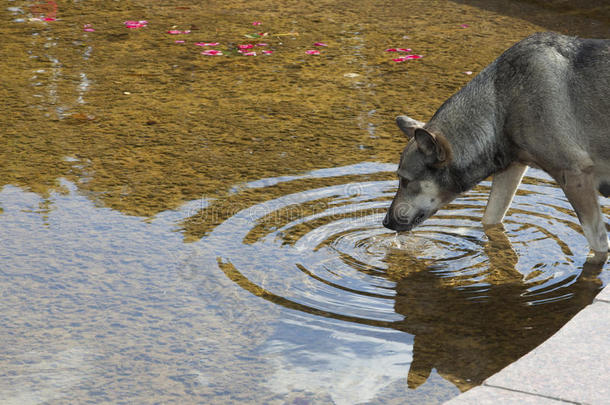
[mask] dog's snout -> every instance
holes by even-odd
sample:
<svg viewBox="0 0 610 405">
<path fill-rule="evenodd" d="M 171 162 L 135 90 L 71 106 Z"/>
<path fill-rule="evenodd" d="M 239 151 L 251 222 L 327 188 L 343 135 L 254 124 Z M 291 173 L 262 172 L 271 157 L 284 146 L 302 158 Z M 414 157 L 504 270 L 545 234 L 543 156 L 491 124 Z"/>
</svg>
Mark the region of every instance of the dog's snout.
<svg viewBox="0 0 610 405">
<path fill-rule="evenodd" d="M 392 204 L 382 222 L 384 227 L 395 231 L 408 231 L 422 223 L 427 216 L 425 211 L 415 210 L 413 208 L 410 204 L 403 203 L 399 204 Z"/>
<path fill-rule="evenodd" d="M 394 221 L 391 220 L 390 215 L 391 214 L 387 213 L 382 222 L 382 225 L 386 228 L 390 229 L 391 230 L 396 230 L 395 227 Z"/>
</svg>

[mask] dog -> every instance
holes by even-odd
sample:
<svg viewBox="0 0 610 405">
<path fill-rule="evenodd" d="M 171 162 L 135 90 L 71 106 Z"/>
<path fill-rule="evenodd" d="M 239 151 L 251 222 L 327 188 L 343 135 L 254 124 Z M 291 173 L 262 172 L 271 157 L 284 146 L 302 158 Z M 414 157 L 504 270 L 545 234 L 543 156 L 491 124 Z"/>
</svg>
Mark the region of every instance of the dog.
<svg viewBox="0 0 610 405">
<path fill-rule="evenodd" d="M 587 261 L 605 263 L 608 255 L 608 236 L 598 200 L 597 191 L 606 197 L 610 196 L 610 146 L 608 142 L 610 131 L 610 39 L 581 39 L 553 33 L 537 33 L 513 45 L 442 105 L 426 124 L 403 115 L 396 118 L 397 125 L 410 139 L 401 156 L 398 169 L 399 187 L 383 221 L 383 226 L 396 231 L 408 231 L 420 224 L 442 207 L 489 176 L 493 175 L 490 195 L 482 220 L 484 227 L 501 224 L 528 166 L 543 169 L 559 184 L 576 213 L 593 254 Z"/>
</svg>

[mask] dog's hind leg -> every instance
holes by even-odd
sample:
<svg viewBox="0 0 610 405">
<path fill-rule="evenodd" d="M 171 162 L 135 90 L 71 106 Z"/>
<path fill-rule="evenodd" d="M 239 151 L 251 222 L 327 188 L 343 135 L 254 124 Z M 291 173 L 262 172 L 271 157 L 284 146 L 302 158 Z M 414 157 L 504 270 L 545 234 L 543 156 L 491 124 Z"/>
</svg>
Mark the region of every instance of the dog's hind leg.
<svg viewBox="0 0 610 405">
<path fill-rule="evenodd" d="M 511 203 L 516 191 L 528 166 L 518 162 L 514 162 L 504 170 L 493 175 L 491 191 L 482 221 L 484 225 L 492 225 L 501 223 Z"/>
<path fill-rule="evenodd" d="M 588 261 L 594 263 L 603 263 L 607 260 L 608 252 L 608 240 L 606 228 L 600 208 L 593 174 L 593 170 L 575 171 L 571 171 L 565 170 L 559 173 L 550 173 L 560 184 L 569 201 L 573 207 L 579 219 L 585 236 L 594 254 Z"/>
</svg>

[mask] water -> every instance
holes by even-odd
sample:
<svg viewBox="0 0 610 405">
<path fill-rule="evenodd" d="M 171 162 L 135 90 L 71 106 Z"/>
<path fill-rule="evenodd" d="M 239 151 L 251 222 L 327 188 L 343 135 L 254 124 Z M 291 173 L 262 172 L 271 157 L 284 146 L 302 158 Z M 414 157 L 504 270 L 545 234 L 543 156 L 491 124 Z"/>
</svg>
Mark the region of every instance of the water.
<svg viewBox="0 0 610 405">
<path fill-rule="evenodd" d="M 295 2 L 278 7 L 264 2 L 134 2 L 33 2 L 7 1 L 2 14 L 0 60 L 7 79 L 0 87 L 5 113 L 0 116 L 0 181 L 0 397 L 3 403 L 268 403 L 273 404 L 440 403 L 472 387 L 544 341 L 590 301 L 608 281 L 608 271 L 583 264 L 588 249 L 575 216 L 561 191 L 542 171 L 529 170 L 502 229 L 483 231 L 480 221 L 490 186 L 486 180 L 409 234 L 395 235 L 379 225 L 396 188 L 395 165 L 405 141 L 391 121 L 402 112 L 423 120 L 463 84 L 512 43 L 533 32 L 548 29 L 586 36 L 608 36 L 607 7 L 569 9 L 559 3 L 487 2 L 313 3 Z M 247 57 L 235 53 L 236 44 L 264 41 L 273 54 Z M 404 45 L 425 58 L 395 64 L 385 49 Z M 224 56 L 202 56 L 198 42 L 220 42 Z M 148 20 L 145 28 L 125 29 L 125 20 Z M 304 53 L 320 40 L 326 44 L 316 56 Z M 244 35 L 268 31 L 263 40 L 250 41 Z M 191 30 L 191 34 L 169 35 L 170 29 Z"/>
</svg>

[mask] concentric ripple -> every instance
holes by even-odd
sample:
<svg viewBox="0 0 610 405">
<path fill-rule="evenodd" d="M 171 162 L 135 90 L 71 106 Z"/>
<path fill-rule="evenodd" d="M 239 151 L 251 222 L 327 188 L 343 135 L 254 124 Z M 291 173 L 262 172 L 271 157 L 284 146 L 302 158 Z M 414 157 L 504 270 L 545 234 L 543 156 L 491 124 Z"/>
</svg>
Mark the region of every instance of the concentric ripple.
<svg viewBox="0 0 610 405">
<path fill-rule="evenodd" d="M 206 249 L 214 252 L 220 268 L 233 280 L 253 293 L 285 306 L 330 317 L 409 330 L 422 326 L 405 324 L 417 319 L 412 314 L 424 312 L 423 317 L 447 321 L 441 313 L 475 305 L 482 309 L 497 301 L 520 308 L 571 300 L 579 286 L 578 280 L 588 249 L 576 217 L 560 189 L 542 172 L 530 169 L 505 220 L 505 229 L 482 230 L 481 219 L 491 183 L 485 182 L 456 200 L 411 232 L 398 235 L 382 227 L 381 221 L 398 185 L 393 173 L 395 166 L 370 163 L 343 168 L 314 171 L 306 175 L 262 180 L 235 189 L 237 197 L 245 190 L 258 189 L 273 197 L 243 209 L 225 219 L 204 238 Z M 330 185 L 307 188 L 311 179 L 327 179 Z M 289 183 L 295 191 L 286 193 L 286 187 L 273 191 L 280 185 Z M 221 210 L 223 206 L 211 204 L 206 211 Z"/>
</svg>

